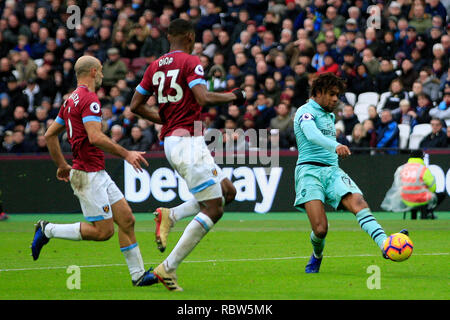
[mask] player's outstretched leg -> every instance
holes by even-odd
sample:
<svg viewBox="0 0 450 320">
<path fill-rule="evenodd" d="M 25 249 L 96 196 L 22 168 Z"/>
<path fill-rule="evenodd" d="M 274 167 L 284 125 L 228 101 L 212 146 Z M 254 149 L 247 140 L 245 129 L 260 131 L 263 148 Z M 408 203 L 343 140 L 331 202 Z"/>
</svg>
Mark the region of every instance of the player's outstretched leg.
<svg viewBox="0 0 450 320">
<path fill-rule="evenodd" d="M 325 239 L 327 232 L 328 227 L 328 223 L 324 206 L 322 200 L 312 200 L 305 203 L 305 207 L 312 229 L 310 236 L 310 240 L 313 247 L 313 252 L 308 263 L 305 268 L 305 273 L 317 273 L 319 272 L 323 257 L 323 252 L 325 244 Z"/>
<path fill-rule="evenodd" d="M 37 261 L 42 247 L 52 238 L 56 238 L 77 241 L 83 240 L 106 241 L 114 234 L 114 229 L 112 219 L 106 219 L 108 220 L 94 221 L 92 226 L 90 223 L 79 222 L 71 224 L 56 224 L 40 220 L 36 225 L 34 238 L 31 247 L 33 259 Z"/>
<path fill-rule="evenodd" d="M 154 273 L 167 289 L 173 291 L 182 291 L 183 289 L 178 285 L 176 271 L 180 263 L 185 259 L 201 240 L 211 229 L 214 225 L 221 217 L 223 213 L 222 199 L 217 197 L 216 199 L 206 200 L 202 202 L 202 212 L 198 213 L 192 221 L 187 226 L 175 247 L 166 259 L 159 266 L 155 268 Z"/>
<path fill-rule="evenodd" d="M 354 193 L 352 194 L 348 194 L 342 198 L 342 203 L 344 206 L 346 208 L 355 215 L 358 222 L 362 230 L 363 230 L 368 234 L 381 250 L 384 257 L 383 247 L 384 249 L 384 243 L 387 238 L 387 236 L 384 230 L 373 215 L 367 203 L 364 199 L 362 195 L 358 193 Z"/>
<path fill-rule="evenodd" d="M 318 273 L 320 269 L 320 267 L 322 260 L 323 255 L 323 251 L 325 244 L 325 238 L 321 238 L 315 235 L 313 230 L 310 235 L 310 239 L 313 247 L 313 252 L 308 263 L 305 268 L 305 272 L 308 273 Z"/>
<path fill-rule="evenodd" d="M 160 251 L 164 252 L 167 245 L 168 236 L 172 227 L 181 219 L 195 215 L 200 211 L 200 206 L 198 202 L 195 198 L 191 198 L 191 199 L 173 208 L 165 208 L 161 207 L 156 209 L 153 213 L 155 216 L 155 241 Z M 223 178 L 221 181 L 221 187 L 223 196 L 222 199 L 222 205 L 224 206 L 234 200 L 236 193 L 236 191 L 231 181 L 227 178 Z"/>
<path fill-rule="evenodd" d="M 42 247 L 49 242 L 49 238 L 45 235 L 44 231 L 46 226 L 48 223 L 47 221 L 39 220 L 35 225 L 35 231 L 33 240 L 31 246 L 31 248 L 33 260 L 37 260 L 39 257 Z"/>
<path fill-rule="evenodd" d="M 81 228 L 81 223 L 67 224 L 54 224 L 43 220 L 39 220 L 36 225 L 34 238 L 31 246 L 33 259 L 36 260 L 38 259 L 40 252 L 43 246 L 48 243 L 49 239 L 53 238 L 57 238 L 77 241 L 82 240 L 80 228 Z"/>
<path fill-rule="evenodd" d="M 118 236 L 120 249 L 123 254 L 127 264 L 133 285 L 136 286 L 148 286 L 156 283 L 159 281 L 153 273 L 153 269 L 151 267 L 149 270 L 145 271 L 142 257 L 139 246 L 137 242 L 134 230 L 135 222 L 135 218 L 130 207 L 124 197 L 122 198 L 111 205 L 114 222 L 118 225 Z"/>
</svg>

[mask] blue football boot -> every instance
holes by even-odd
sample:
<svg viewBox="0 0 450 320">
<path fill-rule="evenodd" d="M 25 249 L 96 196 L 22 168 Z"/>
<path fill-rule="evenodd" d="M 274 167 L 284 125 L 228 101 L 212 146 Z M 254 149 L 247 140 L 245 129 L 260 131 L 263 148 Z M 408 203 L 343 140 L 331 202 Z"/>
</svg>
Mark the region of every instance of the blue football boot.
<svg viewBox="0 0 450 320">
<path fill-rule="evenodd" d="M 308 273 L 318 273 L 319 271 L 322 260 L 323 257 L 319 258 L 316 258 L 313 253 L 311 256 L 309 261 L 305 268 L 305 272 Z"/>
<path fill-rule="evenodd" d="M 133 286 L 149 286 L 158 283 L 158 279 L 153 272 L 153 268 L 152 267 L 147 271 L 137 280 L 132 281 Z"/>
<path fill-rule="evenodd" d="M 45 227 L 49 222 L 41 220 L 40 220 L 36 223 L 35 228 L 35 232 L 33 240 L 31 246 L 31 248 L 33 260 L 37 260 L 39 257 L 42 247 L 49 242 L 49 238 L 45 235 L 44 231 Z"/>
</svg>

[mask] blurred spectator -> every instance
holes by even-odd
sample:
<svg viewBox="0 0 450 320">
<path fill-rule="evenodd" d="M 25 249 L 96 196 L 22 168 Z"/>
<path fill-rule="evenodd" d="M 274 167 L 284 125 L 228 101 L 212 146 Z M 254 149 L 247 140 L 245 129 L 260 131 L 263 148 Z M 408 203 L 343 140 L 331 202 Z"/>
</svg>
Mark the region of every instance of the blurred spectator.
<svg viewBox="0 0 450 320">
<path fill-rule="evenodd" d="M 412 10 L 412 18 L 409 23 L 411 26 L 415 27 L 418 33 L 423 33 L 427 31 L 428 29 L 432 27 L 431 18 L 428 14 L 425 13 L 425 8 L 420 2 L 416 2 L 413 7 Z"/>
<path fill-rule="evenodd" d="M 293 130 L 293 119 L 291 116 L 290 107 L 285 103 L 280 103 L 275 107 L 276 113 L 276 117 L 272 118 L 270 122 L 270 128 L 278 130 L 279 138 L 279 144 L 280 148 L 288 149 L 289 147 L 294 146 L 295 136 Z"/>
<path fill-rule="evenodd" d="M 399 144 L 399 131 L 397 123 L 393 119 L 391 111 L 388 109 L 383 109 L 381 116 L 381 125 L 377 132 L 377 143 L 376 148 L 390 148 L 384 151 L 385 153 L 390 154 L 397 154 L 396 148 L 398 148 Z"/>
<path fill-rule="evenodd" d="M 380 68 L 380 64 L 378 60 L 374 55 L 372 49 L 368 48 L 366 48 L 365 50 L 364 48 L 362 62 L 367 68 L 369 73 L 372 78 L 375 78 L 378 73 Z"/>
<path fill-rule="evenodd" d="M 43 97 L 39 86 L 36 82 L 36 78 L 28 78 L 27 85 L 25 89 L 24 88 L 23 93 L 27 96 L 28 102 L 26 106 L 27 112 L 32 113 L 34 113 L 34 109 L 41 104 L 42 100 Z"/>
<path fill-rule="evenodd" d="M 426 5 L 425 12 L 433 16 L 439 15 L 442 19 L 444 21 L 446 20 L 447 16 L 447 11 L 444 5 L 442 4 L 440 0 L 429 0 Z"/>
<path fill-rule="evenodd" d="M 422 93 L 423 93 L 423 87 L 422 83 L 418 80 L 417 80 L 413 83 L 412 90 L 408 95 L 408 99 L 410 102 L 411 107 L 414 109 L 416 108 L 418 103 L 417 100 L 419 94 Z"/>
<path fill-rule="evenodd" d="M 447 137 L 446 133 L 443 129 L 442 121 L 440 119 L 436 118 L 432 118 L 430 122 L 432 130 L 431 133 L 424 137 L 420 143 L 419 147 L 423 149 L 444 148 L 448 147 L 447 142 Z"/>
<path fill-rule="evenodd" d="M 359 64 L 356 68 L 356 74 L 354 79 L 355 80 L 351 82 L 351 87 L 347 89 L 357 95 L 364 92 L 373 91 L 375 88 L 374 82 L 370 74 L 369 73 L 365 64 Z"/>
<path fill-rule="evenodd" d="M 265 96 L 272 99 L 274 105 L 276 105 L 280 102 L 281 90 L 278 84 L 273 77 L 268 77 L 265 79 L 264 88 L 264 92 Z"/>
<path fill-rule="evenodd" d="M 141 151 L 147 151 L 150 149 L 151 143 L 142 133 L 142 130 L 138 125 L 134 125 L 131 129 L 131 136 L 120 143 L 122 146 L 128 150 Z"/>
<path fill-rule="evenodd" d="M 6 130 L 10 130 L 12 131 L 19 127 L 23 130 L 24 130 L 27 124 L 28 119 L 28 115 L 24 106 L 16 106 L 13 113 L 13 118 L 6 124 L 5 129 Z"/>
<path fill-rule="evenodd" d="M 381 94 L 381 93 L 388 92 L 390 87 L 391 82 L 396 78 L 397 78 L 397 74 L 394 72 L 392 62 L 388 59 L 383 59 L 380 64 L 380 72 L 376 75 L 375 79 L 375 83 L 377 90 L 377 92 Z"/>
<path fill-rule="evenodd" d="M 0 96 L 0 136 L 4 128 L 13 118 L 14 107 L 13 106 L 10 102 L 10 98 L 8 94 L 6 93 L 1 93 Z"/>
<path fill-rule="evenodd" d="M 145 57 L 151 57 L 154 59 L 169 51 L 169 44 L 165 36 L 161 32 L 157 26 L 153 26 L 150 30 L 150 36 L 147 36 L 142 46 L 140 54 Z"/>
<path fill-rule="evenodd" d="M 373 105 L 371 105 L 368 107 L 368 111 L 369 119 L 372 123 L 375 129 L 378 130 L 378 129 L 381 125 L 381 119 L 377 111 L 377 107 Z"/>
<path fill-rule="evenodd" d="M 444 91 L 444 95 L 442 101 L 435 107 L 430 110 L 429 113 L 430 116 L 434 117 L 446 122 L 448 128 L 449 126 L 450 128 L 450 87 L 446 87 Z"/>
<path fill-rule="evenodd" d="M 412 89 L 412 85 L 416 79 L 417 79 L 419 74 L 414 69 L 414 67 L 410 59 L 404 59 L 401 65 L 401 76 L 400 74 L 399 78 L 401 81 L 403 87 L 406 91 L 410 91 Z"/>
<path fill-rule="evenodd" d="M 320 41 L 322 42 L 318 42 L 316 46 L 316 52 L 312 58 L 311 65 L 317 70 L 324 66 L 325 63 L 324 58 L 327 51 L 327 47 L 325 41 Z"/>
<path fill-rule="evenodd" d="M 354 112 L 354 108 L 351 104 L 346 104 L 343 109 L 342 122 L 343 120 L 344 128 L 344 133 L 347 137 L 348 136 L 352 135 L 353 129 L 359 122 L 357 115 Z"/>
<path fill-rule="evenodd" d="M 117 119 L 113 124 L 119 124 L 124 130 L 126 136 L 130 136 L 131 130 L 131 129 L 137 122 L 137 118 L 135 114 L 131 112 L 130 107 L 126 105 L 123 112 Z"/>
<path fill-rule="evenodd" d="M 113 86 L 114 86 L 119 79 L 124 79 L 127 72 L 127 67 L 124 62 L 120 60 L 119 51 L 117 48 L 110 48 L 107 52 L 108 56 L 108 60 L 103 64 L 103 86 L 107 88 L 107 92 Z"/>
<path fill-rule="evenodd" d="M 375 127 L 373 122 L 371 119 L 367 119 L 363 121 L 363 126 L 365 134 L 366 135 L 362 138 L 368 141 L 371 148 L 375 148 L 377 143 L 377 136 Z"/>
<path fill-rule="evenodd" d="M 20 61 L 17 63 L 15 67 L 18 72 L 18 82 L 22 84 L 24 84 L 27 80 L 28 79 L 37 77 L 36 76 L 37 66 L 35 62 L 30 57 L 28 52 L 24 50 L 20 52 Z"/>
<path fill-rule="evenodd" d="M 119 144 L 124 140 L 123 128 L 118 124 L 111 126 L 110 134 L 111 138 L 114 142 L 115 142 Z"/>
<path fill-rule="evenodd" d="M 398 49 L 398 44 L 395 39 L 393 32 L 389 31 L 388 31 L 384 33 L 383 39 L 381 42 L 377 52 L 375 52 L 375 54 L 383 59 L 392 60 L 394 60 L 395 54 L 397 53 Z"/>
<path fill-rule="evenodd" d="M 2 143 L 0 146 L 0 153 L 9 153 L 11 150 L 14 144 L 13 137 L 13 133 L 11 130 L 7 130 L 6 132 L 5 130 L 4 138 Z"/>
<path fill-rule="evenodd" d="M 417 124 L 430 123 L 431 117 L 429 114 L 430 109 L 431 111 L 432 105 L 430 99 L 428 95 L 424 93 L 420 93 L 417 98 L 418 104 L 414 111 L 413 116 L 417 122 Z"/>
<path fill-rule="evenodd" d="M 7 84 L 7 89 L 6 93 L 7 93 L 13 106 L 26 106 L 28 105 L 28 101 L 26 97 L 23 93 L 21 88 L 19 87 L 18 82 L 16 78 L 12 73 L 6 80 Z"/>
<path fill-rule="evenodd" d="M 410 125 L 411 128 L 417 124 L 417 122 L 415 118 L 415 113 L 413 110 L 409 101 L 405 99 L 404 99 L 399 102 L 399 108 L 395 110 L 397 111 L 396 112 L 392 111 L 393 115 L 395 121 L 399 124 L 405 124 Z"/>
<path fill-rule="evenodd" d="M 389 89 L 390 94 L 386 99 L 384 105 L 382 106 L 384 109 L 395 110 L 399 108 L 399 104 L 401 100 L 406 99 L 408 99 L 408 92 L 404 90 L 403 85 L 400 79 L 398 78 L 393 80 L 392 81 L 390 87 L 390 91 Z"/>
<path fill-rule="evenodd" d="M 351 147 L 353 153 L 356 154 L 369 154 L 370 150 L 368 148 L 370 148 L 370 140 L 366 138 L 367 134 L 363 125 L 359 123 L 357 123 L 353 128 L 352 133 L 351 131 L 352 140 L 351 138 L 350 149 Z M 361 148 L 366 148 L 368 149 L 366 150 L 354 150 L 356 147 L 356 149 Z"/>
<path fill-rule="evenodd" d="M 317 74 L 325 73 L 330 72 L 337 75 L 339 70 L 339 66 L 335 61 L 332 55 L 327 53 L 324 57 L 324 65 L 318 69 Z"/>
<path fill-rule="evenodd" d="M 210 68 L 207 78 L 207 87 L 208 91 L 212 91 L 217 92 L 224 91 L 226 88 L 226 80 L 225 82 L 226 76 L 225 69 L 220 65 L 215 65 Z"/>
<path fill-rule="evenodd" d="M 9 152 L 12 153 L 31 153 L 33 150 L 33 146 L 29 145 L 29 144 L 26 140 L 25 142 L 25 137 L 23 131 L 21 130 L 14 130 L 12 137 L 13 144 Z"/>
<path fill-rule="evenodd" d="M 19 35 L 23 35 L 27 37 L 27 39 L 31 39 L 31 32 L 29 26 L 25 24 L 20 24 L 19 20 L 17 16 L 13 14 L 12 14 L 7 17 L 7 29 L 2 32 L 5 40 L 8 44 L 10 48 L 11 48 L 18 43 L 18 39 Z"/>
<path fill-rule="evenodd" d="M 448 52 L 444 52 L 446 51 L 441 43 L 437 43 L 432 46 L 433 59 L 433 70 L 435 74 L 439 77 L 441 76 L 445 69 L 446 70 L 449 66 L 449 56 Z M 434 63 L 436 60 L 440 62 L 441 66 L 439 67 L 435 66 Z"/>
<path fill-rule="evenodd" d="M 422 84 L 424 94 L 425 93 L 429 96 L 432 101 L 438 101 L 440 97 L 440 89 L 439 91 L 440 82 L 433 73 L 430 67 L 424 67 L 419 73 L 418 82 L 419 80 Z"/>
<path fill-rule="evenodd" d="M 347 146 L 350 147 L 350 143 L 347 138 L 344 132 L 345 129 L 341 121 L 335 124 L 336 132 L 336 141 L 339 143 Z"/>
</svg>

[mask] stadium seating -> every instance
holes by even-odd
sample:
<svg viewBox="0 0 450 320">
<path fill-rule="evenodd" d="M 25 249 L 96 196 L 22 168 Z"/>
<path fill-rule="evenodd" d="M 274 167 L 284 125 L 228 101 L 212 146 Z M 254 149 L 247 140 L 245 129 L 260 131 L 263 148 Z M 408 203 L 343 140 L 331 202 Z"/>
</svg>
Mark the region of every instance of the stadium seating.
<svg viewBox="0 0 450 320">
<path fill-rule="evenodd" d="M 377 105 L 379 97 L 379 94 L 376 92 L 365 92 L 358 95 L 357 103 L 366 103 L 374 105 Z"/>
<path fill-rule="evenodd" d="M 356 94 L 351 92 L 346 92 L 345 95 L 346 98 L 349 103 L 353 106 L 355 106 L 356 100 Z"/>
<path fill-rule="evenodd" d="M 355 106 L 354 111 L 358 118 L 359 122 L 361 122 L 361 123 L 365 120 L 369 118 L 368 109 L 368 108 L 371 104 L 372 103 L 361 102 L 357 102 Z"/>
<path fill-rule="evenodd" d="M 418 149 L 421 141 L 426 136 L 430 133 L 431 133 L 431 124 L 419 124 L 413 127 L 413 129 L 409 139 L 409 148 L 412 149 Z"/>
<path fill-rule="evenodd" d="M 386 99 L 392 94 L 388 91 L 381 94 L 379 98 L 379 102 L 376 104 L 378 113 L 381 112 L 381 111 L 384 106 Z"/>
<path fill-rule="evenodd" d="M 138 72 L 140 69 L 144 67 L 147 63 L 146 61 L 147 61 L 146 57 L 137 57 L 139 58 L 134 58 L 129 66 L 131 72 L 132 71 L 134 73 Z"/>
<path fill-rule="evenodd" d="M 406 149 L 408 146 L 409 139 L 411 131 L 411 129 L 410 125 L 406 124 L 399 124 L 398 127 L 400 132 L 399 135 L 400 141 L 399 145 L 400 149 Z"/>
</svg>

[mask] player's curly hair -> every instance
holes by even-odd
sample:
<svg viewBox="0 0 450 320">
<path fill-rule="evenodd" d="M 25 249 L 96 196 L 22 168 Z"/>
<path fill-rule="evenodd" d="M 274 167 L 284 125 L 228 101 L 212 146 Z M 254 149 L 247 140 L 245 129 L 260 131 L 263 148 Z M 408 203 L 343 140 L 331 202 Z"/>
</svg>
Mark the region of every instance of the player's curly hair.
<svg viewBox="0 0 450 320">
<path fill-rule="evenodd" d="M 171 22 L 168 28 L 168 34 L 175 37 L 178 36 L 183 36 L 187 34 L 187 33 L 194 32 L 194 27 L 192 23 L 183 19 L 179 18 L 172 21 Z"/>
<path fill-rule="evenodd" d="M 345 80 L 339 77 L 332 73 L 328 73 L 324 73 L 319 75 L 312 83 L 310 92 L 311 96 L 315 96 L 319 93 L 323 93 L 333 88 L 338 88 L 339 94 L 343 94 L 345 92 L 346 84 Z"/>
</svg>

